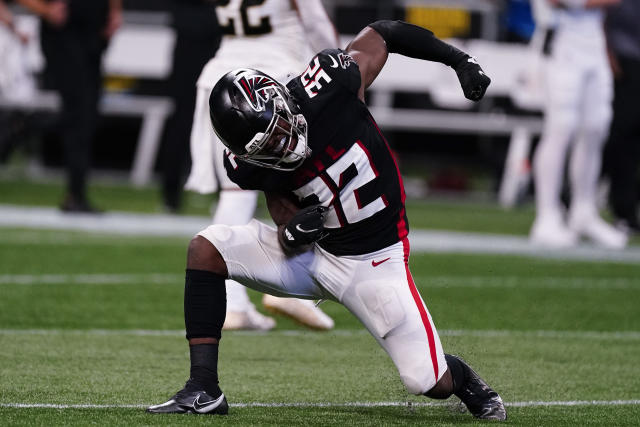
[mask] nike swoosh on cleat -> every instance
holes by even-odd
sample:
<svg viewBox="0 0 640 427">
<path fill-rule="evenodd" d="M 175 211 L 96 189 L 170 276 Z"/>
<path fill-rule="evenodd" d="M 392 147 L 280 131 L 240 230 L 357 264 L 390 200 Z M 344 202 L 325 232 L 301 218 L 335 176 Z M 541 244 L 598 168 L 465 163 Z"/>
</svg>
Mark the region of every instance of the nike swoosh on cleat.
<svg viewBox="0 0 640 427">
<path fill-rule="evenodd" d="M 317 229 L 306 230 L 301 227 L 300 224 L 296 224 L 295 228 L 299 231 L 305 233 L 309 233 L 314 232 L 319 230 Z"/>
<path fill-rule="evenodd" d="M 373 267 L 376 267 L 381 264 L 389 260 L 391 258 L 389 257 L 387 258 L 382 260 L 378 262 L 377 262 L 374 260 L 372 260 L 372 263 L 371 263 Z"/>
<path fill-rule="evenodd" d="M 194 410 L 198 413 L 207 413 L 214 409 L 218 407 L 224 398 L 224 394 L 222 394 L 216 399 L 210 401 L 204 402 L 200 402 L 200 396 L 203 394 L 199 394 L 193 402 L 193 406 Z"/>
</svg>

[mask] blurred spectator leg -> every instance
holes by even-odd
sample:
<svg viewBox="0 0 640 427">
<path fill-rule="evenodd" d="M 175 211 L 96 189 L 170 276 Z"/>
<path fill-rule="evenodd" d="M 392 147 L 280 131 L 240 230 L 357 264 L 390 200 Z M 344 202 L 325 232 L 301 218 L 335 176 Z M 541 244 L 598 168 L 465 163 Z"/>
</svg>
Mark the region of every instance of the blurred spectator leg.
<svg viewBox="0 0 640 427">
<path fill-rule="evenodd" d="M 181 198 L 185 177 L 189 167 L 189 141 L 196 99 L 196 81 L 202 69 L 211 56 L 211 48 L 204 49 L 200 46 L 196 46 L 179 37 L 174 51 L 173 70 L 170 82 L 171 93 L 174 103 L 174 112 L 167 126 L 166 136 L 161 157 L 163 201 L 166 209 L 171 212 L 177 212 L 181 205 Z"/>
<path fill-rule="evenodd" d="M 534 154 L 533 165 L 535 192 L 536 217 L 531 230 L 531 240 L 537 244 L 553 247 L 569 247 L 577 244 L 577 237 L 567 226 L 565 219 L 565 210 L 560 199 L 567 155 L 578 126 L 578 97 L 582 74 L 561 64 L 554 58 L 549 58 L 546 65 L 547 93 L 543 134 Z"/>
<path fill-rule="evenodd" d="M 615 218 L 631 231 L 636 233 L 640 233 L 640 223 L 638 217 L 638 174 L 640 163 L 640 113 L 637 106 L 637 100 L 640 93 L 640 61 L 621 57 L 618 60 L 622 69 L 621 75 L 615 80 L 614 113 L 610 135 L 606 150 L 605 163 L 605 171 L 610 179 L 610 186 L 609 201 Z"/>
<path fill-rule="evenodd" d="M 177 36 L 173 54 L 172 73 L 169 83 L 170 95 L 174 102 L 174 112 L 168 123 L 161 153 L 162 189 L 164 208 L 170 212 L 178 212 L 181 206 L 182 191 L 190 164 L 189 143 L 196 101 L 196 82 L 204 66 L 214 55 L 219 45 L 221 34 L 215 20 L 215 12 L 208 2 L 174 2 L 173 9 L 174 26 Z"/>
<path fill-rule="evenodd" d="M 99 37 L 90 37 L 84 34 L 77 34 L 70 30 L 50 31 L 44 30 L 42 40 L 42 47 L 47 63 L 47 71 L 51 77 L 54 88 L 59 91 L 62 101 L 61 130 L 67 179 L 66 194 L 61 206 L 62 210 L 72 212 L 96 212 L 89 202 L 87 196 L 87 183 L 91 160 L 91 151 L 98 115 L 97 111 L 102 81 L 100 67 L 104 43 Z"/>
</svg>

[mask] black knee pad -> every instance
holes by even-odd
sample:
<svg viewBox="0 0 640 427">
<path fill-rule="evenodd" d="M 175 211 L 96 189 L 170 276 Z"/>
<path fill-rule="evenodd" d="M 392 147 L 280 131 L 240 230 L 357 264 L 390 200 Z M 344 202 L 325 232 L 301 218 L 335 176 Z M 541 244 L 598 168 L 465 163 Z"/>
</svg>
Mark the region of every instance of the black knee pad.
<svg viewBox="0 0 640 427">
<path fill-rule="evenodd" d="M 186 269 L 184 297 L 184 314 L 187 339 L 196 338 L 221 338 L 221 332 L 226 316 L 226 298 L 225 277 L 209 271 Z"/>
</svg>

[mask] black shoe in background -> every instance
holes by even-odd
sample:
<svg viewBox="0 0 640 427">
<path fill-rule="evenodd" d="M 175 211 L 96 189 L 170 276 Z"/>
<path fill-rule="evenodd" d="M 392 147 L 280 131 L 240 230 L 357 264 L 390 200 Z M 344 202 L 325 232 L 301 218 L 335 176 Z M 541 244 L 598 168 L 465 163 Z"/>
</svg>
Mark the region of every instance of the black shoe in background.
<svg viewBox="0 0 640 427">
<path fill-rule="evenodd" d="M 68 213 L 78 213 L 95 214 L 99 214 L 103 212 L 103 211 L 90 204 L 86 198 L 79 198 L 69 195 L 67 195 L 60 206 L 61 211 Z"/>
</svg>

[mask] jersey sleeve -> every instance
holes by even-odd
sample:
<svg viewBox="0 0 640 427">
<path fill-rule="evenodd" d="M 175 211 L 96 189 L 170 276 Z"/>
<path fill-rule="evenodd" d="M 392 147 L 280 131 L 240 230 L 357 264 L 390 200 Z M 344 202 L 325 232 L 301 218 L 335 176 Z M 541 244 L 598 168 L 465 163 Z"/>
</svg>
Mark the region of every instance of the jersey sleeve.
<svg viewBox="0 0 640 427">
<path fill-rule="evenodd" d="M 319 95 L 323 95 L 337 90 L 336 85 L 340 85 L 342 90 L 346 89 L 352 93 L 357 94 L 361 84 L 361 77 L 358 65 L 351 56 L 341 49 L 325 49 L 312 58 L 305 72 L 300 75 L 300 82 L 306 93 L 309 98 L 313 98 Z"/>
<path fill-rule="evenodd" d="M 241 189 L 248 190 L 273 191 L 282 191 L 288 189 L 290 185 L 286 172 L 257 166 L 250 164 L 239 159 L 227 151 L 225 151 L 225 156 L 223 161 L 226 172 L 231 181 L 238 185 Z"/>
</svg>

